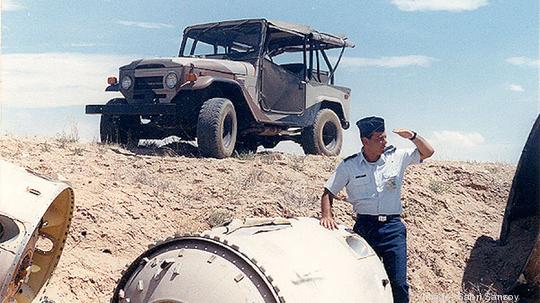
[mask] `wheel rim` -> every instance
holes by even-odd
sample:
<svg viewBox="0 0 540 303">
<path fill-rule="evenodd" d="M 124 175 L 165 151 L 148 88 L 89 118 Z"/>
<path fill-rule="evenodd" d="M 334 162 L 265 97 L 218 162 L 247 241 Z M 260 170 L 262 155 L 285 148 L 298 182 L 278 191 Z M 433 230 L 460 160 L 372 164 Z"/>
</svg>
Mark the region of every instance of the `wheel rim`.
<svg viewBox="0 0 540 303">
<path fill-rule="evenodd" d="M 233 118 L 231 114 L 227 114 L 223 122 L 223 133 L 222 137 L 224 146 L 227 148 L 230 146 L 233 140 L 234 123 Z"/>
<path fill-rule="evenodd" d="M 324 147 L 328 150 L 332 150 L 336 147 L 337 143 L 338 130 L 336 126 L 332 123 L 327 122 L 326 124 L 325 122 L 322 132 L 322 139 Z"/>
</svg>

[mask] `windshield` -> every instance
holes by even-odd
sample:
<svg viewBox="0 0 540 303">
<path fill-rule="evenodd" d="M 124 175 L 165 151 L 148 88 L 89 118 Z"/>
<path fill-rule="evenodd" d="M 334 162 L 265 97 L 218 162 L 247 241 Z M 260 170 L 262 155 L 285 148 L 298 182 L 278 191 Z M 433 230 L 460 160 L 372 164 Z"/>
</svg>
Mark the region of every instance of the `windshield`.
<svg viewBox="0 0 540 303">
<path fill-rule="evenodd" d="M 257 58 L 260 48 L 262 24 L 258 22 L 256 23 L 242 23 L 230 25 L 222 25 L 218 24 L 205 28 L 198 28 L 192 29 L 185 33 L 184 38 L 180 52 L 180 56 L 186 57 L 191 56 L 205 57 L 238 60 L 245 60 L 251 58 Z"/>
</svg>

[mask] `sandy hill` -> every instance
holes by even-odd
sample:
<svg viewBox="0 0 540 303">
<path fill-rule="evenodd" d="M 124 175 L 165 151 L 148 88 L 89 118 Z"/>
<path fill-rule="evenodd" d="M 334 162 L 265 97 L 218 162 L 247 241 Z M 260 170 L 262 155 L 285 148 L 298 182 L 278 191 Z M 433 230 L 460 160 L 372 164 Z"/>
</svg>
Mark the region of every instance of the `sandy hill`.
<svg viewBox="0 0 540 303">
<path fill-rule="evenodd" d="M 56 138 L 17 138 L 0 136 L 0 156 L 4 159 L 53 178 L 66 181 L 75 189 L 76 208 L 70 233 L 62 258 L 47 289 L 47 296 L 57 302 L 108 302 L 122 269 L 146 249 L 149 244 L 177 233 L 201 232 L 232 217 L 319 216 L 319 202 L 323 184 L 341 159 L 316 156 L 299 156 L 268 152 L 221 160 L 193 157 L 185 146 L 154 147 L 131 150 L 112 145 L 82 144 L 63 136 Z M 407 172 L 403 191 L 404 219 L 408 227 L 409 249 L 409 276 L 413 302 L 434 301 L 433 297 L 441 294 L 458 295 L 465 283 L 469 289 L 478 289 L 496 282 L 483 277 L 482 263 L 469 274 L 471 252 L 481 239 L 484 246 L 494 246 L 498 236 L 515 166 L 487 163 L 428 161 L 422 165 L 410 167 Z M 337 201 L 334 208 L 339 222 L 350 226 L 354 220 L 349 203 Z"/>
</svg>

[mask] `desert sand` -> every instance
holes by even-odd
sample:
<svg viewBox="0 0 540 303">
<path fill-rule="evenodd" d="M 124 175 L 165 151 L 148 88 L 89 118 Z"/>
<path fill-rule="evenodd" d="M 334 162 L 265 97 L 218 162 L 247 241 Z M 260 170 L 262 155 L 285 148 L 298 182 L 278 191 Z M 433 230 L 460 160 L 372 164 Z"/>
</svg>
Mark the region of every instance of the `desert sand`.
<svg viewBox="0 0 540 303">
<path fill-rule="evenodd" d="M 149 147 L 129 149 L 118 146 L 93 143 L 80 143 L 65 136 L 53 138 L 20 138 L 3 135 L 0 139 L 0 157 L 43 175 L 69 183 L 74 189 L 76 206 L 68 239 L 59 264 L 44 294 L 54 302 L 108 302 L 123 269 L 150 245 L 178 233 L 200 232 L 233 218 L 319 216 L 323 184 L 341 159 L 318 156 L 300 156 L 268 151 L 221 160 L 198 158 L 191 146 L 172 144 L 166 147 Z M 488 276 L 493 260 L 487 261 L 486 250 L 494 254 L 515 166 L 497 163 L 429 161 L 409 167 L 402 192 L 404 211 L 403 217 L 408 229 L 409 275 L 412 302 L 432 302 L 444 295 L 459 303 L 461 292 L 497 291 L 500 286 Z M 351 226 L 354 218 L 350 204 L 339 200 L 334 203 L 334 213 L 340 224 Z"/>
</svg>

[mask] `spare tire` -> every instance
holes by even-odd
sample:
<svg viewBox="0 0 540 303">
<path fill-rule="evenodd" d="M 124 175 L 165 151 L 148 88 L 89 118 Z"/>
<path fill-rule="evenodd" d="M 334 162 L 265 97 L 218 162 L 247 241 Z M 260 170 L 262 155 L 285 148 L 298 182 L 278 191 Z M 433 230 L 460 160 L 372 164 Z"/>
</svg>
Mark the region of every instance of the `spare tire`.
<svg viewBox="0 0 540 303">
<path fill-rule="evenodd" d="M 306 154 L 312 154 L 330 156 L 336 156 L 340 154 L 343 140 L 343 133 L 339 119 L 335 112 L 329 109 L 321 109 L 318 113 L 312 126 L 304 128 L 302 132 L 302 139 L 301 144 L 303 149 Z"/>
<path fill-rule="evenodd" d="M 224 158 L 229 157 L 233 153 L 236 142 L 237 130 L 237 121 L 236 112 L 233 104 L 229 99 L 223 98 L 211 98 L 204 102 L 199 113 L 197 125 L 197 141 L 200 154 L 205 157 Z"/>
</svg>

